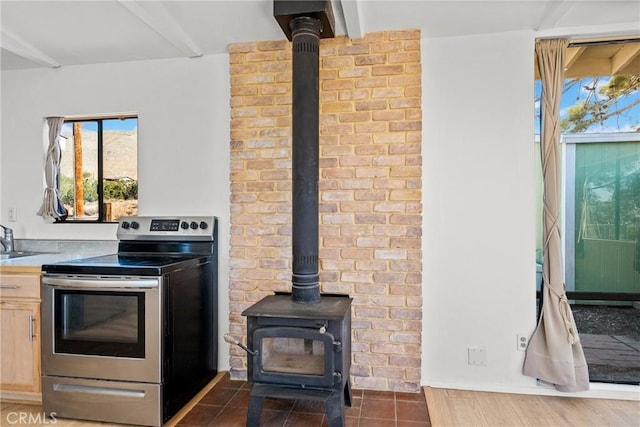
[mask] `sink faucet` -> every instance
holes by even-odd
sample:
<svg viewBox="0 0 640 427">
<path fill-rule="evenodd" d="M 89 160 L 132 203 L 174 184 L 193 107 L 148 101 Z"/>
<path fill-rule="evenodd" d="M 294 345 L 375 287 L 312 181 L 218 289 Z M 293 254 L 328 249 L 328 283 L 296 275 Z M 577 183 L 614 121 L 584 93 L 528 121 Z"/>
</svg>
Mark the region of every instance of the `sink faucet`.
<svg viewBox="0 0 640 427">
<path fill-rule="evenodd" d="M 0 242 L 2 245 L 5 253 L 10 252 L 14 252 L 14 245 L 13 230 L 10 228 L 0 225 L 0 226 L 4 231 L 4 235 L 2 238 L 0 235 Z"/>
</svg>

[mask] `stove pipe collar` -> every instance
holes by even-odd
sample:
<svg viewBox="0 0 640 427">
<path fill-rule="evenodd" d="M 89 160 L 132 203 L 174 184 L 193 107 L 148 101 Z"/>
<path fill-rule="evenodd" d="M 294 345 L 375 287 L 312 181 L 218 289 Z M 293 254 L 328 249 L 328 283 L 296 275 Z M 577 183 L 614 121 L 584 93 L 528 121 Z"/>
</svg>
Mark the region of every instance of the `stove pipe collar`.
<svg viewBox="0 0 640 427">
<path fill-rule="evenodd" d="M 303 16 L 317 19 L 321 22 L 320 38 L 333 38 L 335 35 L 335 19 L 333 14 L 332 5 L 330 0 L 299 0 L 295 1 L 287 0 L 274 0 L 274 16 L 289 41 L 292 41 L 292 29 L 290 23 L 293 19 Z"/>
</svg>

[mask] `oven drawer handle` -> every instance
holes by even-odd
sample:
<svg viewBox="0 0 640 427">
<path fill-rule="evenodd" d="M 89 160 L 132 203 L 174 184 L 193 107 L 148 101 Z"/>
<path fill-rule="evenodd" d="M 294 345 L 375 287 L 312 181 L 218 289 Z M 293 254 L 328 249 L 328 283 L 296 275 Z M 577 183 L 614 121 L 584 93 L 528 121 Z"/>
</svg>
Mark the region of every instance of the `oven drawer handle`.
<svg viewBox="0 0 640 427">
<path fill-rule="evenodd" d="M 54 386 L 54 391 L 77 393 L 84 393 L 105 396 L 140 398 L 144 398 L 146 394 L 144 390 L 133 390 L 114 388 L 108 388 L 91 386 L 75 385 L 55 383 Z"/>
<path fill-rule="evenodd" d="M 107 288 L 158 288 L 158 279 L 115 280 L 111 279 L 107 280 L 66 279 L 46 277 L 43 280 L 43 285 L 48 285 L 57 287 L 78 288 L 96 287 Z"/>
</svg>

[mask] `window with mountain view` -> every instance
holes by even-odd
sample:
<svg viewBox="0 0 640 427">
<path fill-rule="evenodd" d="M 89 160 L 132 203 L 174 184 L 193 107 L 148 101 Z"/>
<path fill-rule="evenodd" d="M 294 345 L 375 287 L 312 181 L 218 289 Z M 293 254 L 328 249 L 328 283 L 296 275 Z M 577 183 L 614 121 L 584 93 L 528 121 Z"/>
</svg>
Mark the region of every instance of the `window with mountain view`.
<svg viewBox="0 0 640 427">
<path fill-rule="evenodd" d="M 61 199 L 68 212 L 67 222 L 117 222 L 120 217 L 137 214 L 138 204 L 137 153 L 137 135 L 138 119 L 134 115 L 124 117 L 109 117 L 72 120 L 65 120 L 62 130 L 61 147 L 62 152 L 60 170 L 59 187 Z"/>
</svg>

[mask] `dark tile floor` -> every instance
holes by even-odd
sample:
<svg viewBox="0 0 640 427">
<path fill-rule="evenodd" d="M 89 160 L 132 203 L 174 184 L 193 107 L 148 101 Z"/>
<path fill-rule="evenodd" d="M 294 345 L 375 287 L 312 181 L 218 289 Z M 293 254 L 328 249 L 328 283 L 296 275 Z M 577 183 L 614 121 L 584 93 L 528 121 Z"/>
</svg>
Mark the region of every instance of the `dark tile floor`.
<svg viewBox="0 0 640 427">
<path fill-rule="evenodd" d="M 353 390 L 353 406 L 345 408 L 345 427 L 431 427 L 430 423 L 424 393 L 406 393 L 363 390 Z M 234 381 L 229 379 L 229 373 L 225 375 L 177 425 L 179 427 L 198 427 L 209 426 L 232 427 L 245 427 L 248 404 L 249 387 L 245 381 Z M 320 427 L 327 426 L 324 405 L 316 402 L 301 400 L 271 399 L 266 397 L 261 415 L 260 427 Z"/>
</svg>

